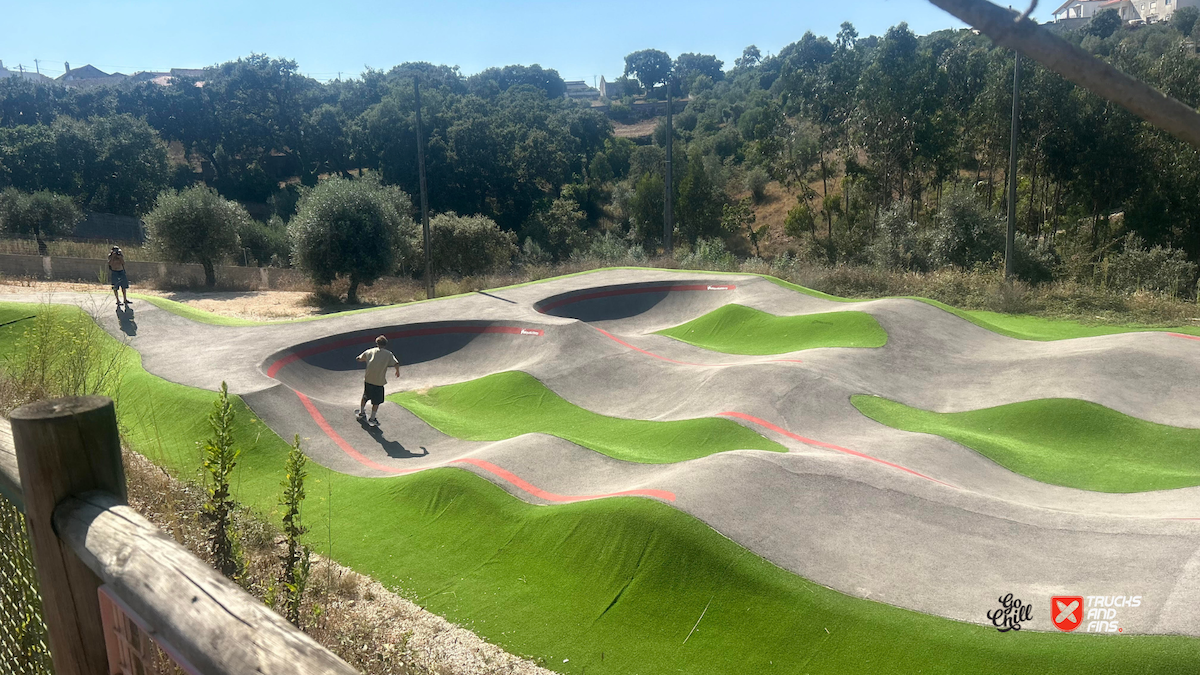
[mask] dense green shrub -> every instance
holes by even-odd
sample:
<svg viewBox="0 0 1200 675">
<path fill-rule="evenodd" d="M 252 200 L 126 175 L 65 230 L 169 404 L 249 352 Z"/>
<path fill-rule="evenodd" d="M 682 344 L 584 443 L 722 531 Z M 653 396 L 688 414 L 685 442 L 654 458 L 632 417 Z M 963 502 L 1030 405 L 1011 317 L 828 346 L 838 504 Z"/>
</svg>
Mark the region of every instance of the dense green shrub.
<svg viewBox="0 0 1200 675">
<path fill-rule="evenodd" d="M 911 204 L 906 200 L 900 200 L 881 213 L 876 225 L 876 238 L 869 248 L 869 257 L 872 263 L 883 268 L 906 271 L 929 271 L 931 264 L 931 253 L 932 243 L 929 237 L 921 233 L 917 223 L 909 218 Z"/>
<path fill-rule="evenodd" d="M 611 232 L 605 232 L 603 235 L 591 238 L 586 247 L 573 253 L 572 258 L 577 260 L 594 261 L 602 262 L 611 265 L 639 265 L 645 263 L 647 256 L 641 245 L 633 243 Z"/>
<path fill-rule="evenodd" d="M 587 222 L 585 216 L 574 199 L 560 198 L 553 201 L 547 209 L 535 212 L 521 230 L 527 242 L 531 239 L 554 261 L 564 260 L 569 257 L 570 253 L 582 245 L 585 238 L 584 228 Z"/>
<path fill-rule="evenodd" d="M 664 221 L 664 178 L 656 173 L 646 173 L 636 182 L 632 198 L 629 202 L 630 218 L 636 242 L 646 245 L 654 245 L 662 240 Z"/>
<path fill-rule="evenodd" d="M 46 191 L 26 193 L 10 187 L 0 192 L 0 232 L 19 235 L 34 236 L 40 243 L 43 237 L 53 237 L 71 233 L 76 225 L 83 219 L 82 210 L 67 196 Z"/>
<path fill-rule="evenodd" d="M 1174 248 L 1158 246 L 1146 248 L 1140 237 L 1130 232 L 1126 237 L 1122 251 L 1109 256 L 1105 262 L 1108 284 L 1115 288 L 1126 291 L 1154 291 L 1176 296 L 1186 295 L 1195 285 L 1198 265 L 1187 260 L 1185 252 Z"/>
<path fill-rule="evenodd" d="M 770 180 L 770 177 L 766 170 L 760 167 L 754 167 L 747 171 L 744 178 L 744 188 L 750 192 L 752 200 L 756 204 L 760 203 L 765 200 L 767 186 Z"/>
<path fill-rule="evenodd" d="M 968 270 L 977 263 L 989 263 L 997 252 L 1003 254 L 1005 247 L 1005 225 L 999 217 L 990 211 L 968 190 L 957 190 L 943 197 L 941 206 L 934 218 L 931 255 L 934 263 L 940 266 L 950 265 Z"/>
<path fill-rule="evenodd" d="M 540 265 L 552 262 L 551 256 L 532 238 L 527 237 L 522 244 L 518 262 L 522 265 Z"/>
<path fill-rule="evenodd" d="M 291 245 L 286 226 L 279 216 L 273 215 L 266 224 L 252 219 L 241 224 L 238 229 L 240 244 L 245 251 L 248 261 L 259 266 L 287 266 L 289 261 Z"/>
<path fill-rule="evenodd" d="M 728 251 L 723 240 L 719 238 L 700 238 L 689 251 L 683 247 L 676 250 L 676 260 L 681 268 L 704 269 L 731 271 L 738 270 L 737 260 L 733 254 Z"/>
<path fill-rule="evenodd" d="M 1059 263 L 1057 255 L 1051 246 L 1045 241 L 1037 241 L 1018 231 L 1015 236 L 1013 274 L 1019 279 L 1033 283 L 1045 283 L 1053 280 L 1054 271 Z"/>
<path fill-rule="evenodd" d="M 238 203 L 222 198 L 213 188 L 197 185 L 181 191 L 168 190 L 160 194 L 153 209 L 145 219 L 149 243 L 165 260 L 200 264 L 204 267 L 206 286 L 215 286 L 215 264 L 225 258 L 240 253 L 238 231 L 250 226 L 251 219 L 245 208 Z"/>
<path fill-rule="evenodd" d="M 614 101 L 610 104 L 609 117 L 613 120 L 623 124 L 629 124 L 633 122 L 633 114 L 631 106 L 621 101 Z"/>
<path fill-rule="evenodd" d="M 323 182 L 303 196 L 288 227 L 293 246 L 293 262 L 308 273 L 315 283 L 326 286 L 340 276 L 350 279 L 346 302 L 356 303 L 359 283 L 369 285 L 379 278 L 393 273 L 408 260 L 410 265 L 417 257 L 417 228 L 410 215 L 412 208 L 409 196 L 398 188 L 383 186 L 375 180 L 334 178 Z"/>
<path fill-rule="evenodd" d="M 482 215 L 460 216 L 451 211 L 437 215 L 431 219 L 431 253 L 433 266 L 437 273 L 467 276 L 496 271 L 510 266 L 518 252 L 515 235 L 511 232 L 501 230 L 494 221 Z"/>
</svg>

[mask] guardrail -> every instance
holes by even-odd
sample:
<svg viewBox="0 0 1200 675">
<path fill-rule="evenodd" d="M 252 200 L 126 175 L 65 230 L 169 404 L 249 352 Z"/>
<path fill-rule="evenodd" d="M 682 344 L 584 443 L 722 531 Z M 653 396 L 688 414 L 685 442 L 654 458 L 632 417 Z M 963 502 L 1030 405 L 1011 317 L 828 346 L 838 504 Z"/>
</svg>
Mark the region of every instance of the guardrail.
<svg viewBox="0 0 1200 675">
<path fill-rule="evenodd" d="M 138 674 L 160 672 L 164 661 L 191 675 L 295 674 L 357 675 L 357 671 L 193 555 L 128 506 L 113 402 L 106 397 L 82 397 L 45 401 L 18 408 L 11 413 L 11 438 L 0 424 L 0 492 L 9 507 L 23 511 L 29 535 L 54 672 L 58 675 Z M 0 665 L 15 673 L 44 673 L 28 660 L 36 656 L 36 649 L 26 661 Z"/>
</svg>

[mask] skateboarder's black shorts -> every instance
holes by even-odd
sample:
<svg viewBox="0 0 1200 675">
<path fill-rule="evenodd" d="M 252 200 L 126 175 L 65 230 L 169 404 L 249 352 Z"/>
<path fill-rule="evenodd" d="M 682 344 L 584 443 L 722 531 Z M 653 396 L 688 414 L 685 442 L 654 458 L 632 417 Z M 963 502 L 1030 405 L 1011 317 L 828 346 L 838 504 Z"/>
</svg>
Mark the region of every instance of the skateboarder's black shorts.
<svg viewBox="0 0 1200 675">
<path fill-rule="evenodd" d="M 384 386 L 380 385 L 376 385 L 364 382 L 364 391 L 363 396 L 374 405 L 380 405 L 384 402 L 385 394 Z"/>
<path fill-rule="evenodd" d="M 119 288 L 128 289 L 129 285 L 126 270 L 110 270 L 110 280 L 112 288 L 115 290 Z"/>
</svg>

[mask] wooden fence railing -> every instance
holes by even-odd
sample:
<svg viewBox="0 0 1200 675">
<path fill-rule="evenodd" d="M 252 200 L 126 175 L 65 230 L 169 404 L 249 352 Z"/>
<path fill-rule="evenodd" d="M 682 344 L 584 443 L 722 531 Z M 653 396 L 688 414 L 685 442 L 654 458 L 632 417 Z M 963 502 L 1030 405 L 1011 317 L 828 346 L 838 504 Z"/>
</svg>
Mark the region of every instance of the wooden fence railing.
<svg viewBox="0 0 1200 675">
<path fill-rule="evenodd" d="M 291 674 L 357 675 L 355 670 L 189 552 L 128 506 L 113 401 L 103 397 L 82 397 L 39 402 L 11 412 L 11 441 L 0 426 L 0 496 L 24 510 L 56 675 L 130 675 L 151 672 L 151 651 L 160 652 L 180 669 L 194 675 Z"/>
</svg>

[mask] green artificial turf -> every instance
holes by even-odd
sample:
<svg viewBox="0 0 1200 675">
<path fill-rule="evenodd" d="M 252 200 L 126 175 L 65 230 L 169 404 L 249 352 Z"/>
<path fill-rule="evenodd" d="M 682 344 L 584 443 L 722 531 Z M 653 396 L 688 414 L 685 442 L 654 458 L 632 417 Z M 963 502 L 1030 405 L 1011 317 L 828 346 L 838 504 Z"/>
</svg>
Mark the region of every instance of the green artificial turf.
<svg viewBox="0 0 1200 675">
<path fill-rule="evenodd" d="M 1200 430 L 1161 425 L 1131 417 L 1094 403 L 1075 399 L 1041 399 L 958 413 L 937 413 L 911 407 L 881 397 L 861 395 L 852 397 L 853 404 L 864 414 L 881 423 L 907 431 L 940 435 L 973 449 L 1010 470 L 1046 483 L 1102 492 L 1142 492 L 1200 485 Z"/>
<path fill-rule="evenodd" d="M 887 342 L 887 334 L 874 317 L 866 313 L 850 311 L 791 316 L 778 316 L 736 304 L 728 304 L 682 325 L 659 331 L 658 333 L 711 351 L 747 355 L 772 355 L 822 347 L 882 347 Z"/>
<path fill-rule="evenodd" d="M 337 474 L 310 462 L 303 516 L 309 542 L 322 552 L 507 649 L 563 673 L 582 675 L 656 673 L 1050 673 L 1188 673 L 1200 659 L 1200 641 L 1176 636 L 1119 636 L 997 631 L 991 628 L 946 620 L 840 594 L 771 565 L 689 515 L 647 499 L 619 498 L 547 507 L 527 505 L 479 477 L 457 469 L 439 469 L 397 478 L 369 479 Z M 128 350 L 124 381 L 117 395 L 118 419 L 127 441 L 137 450 L 184 479 L 197 476 L 200 457 L 195 442 L 209 434 L 206 418 L 216 394 L 164 381 L 143 371 L 137 353 Z M 264 514 L 279 515 L 278 499 L 288 445 L 268 429 L 235 397 L 237 420 L 234 438 L 243 451 L 233 477 L 236 499 Z M 12 354 L 23 323 L 3 324 L 42 309 L 0 302 L 0 353 Z"/>
<path fill-rule="evenodd" d="M 463 383 L 433 388 L 424 393 L 402 392 L 390 395 L 388 399 L 406 408 L 443 433 L 468 440 L 498 441 L 529 433 L 551 434 L 617 459 L 647 463 L 668 463 L 693 459 L 728 450 L 751 449 L 786 452 L 784 447 L 731 420 L 711 417 L 676 421 L 651 421 L 609 417 L 594 413 L 566 401 L 535 378 L 521 371 L 506 371 Z"/>
<path fill-rule="evenodd" d="M 962 310 L 932 299 L 913 296 L 897 296 L 928 304 L 953 314 L 978 326 L 1005 336 L 1023 340 L 1046 341 L 1089 337 L 1134 332 L 1172 332 L 1200 336 L 1200 328 L 1193 326 L 1179 327 L 1138 324 L 1110 325 L 1088 324 L 1066 319 L 1054 319 L 1028 315 L 1006 314 L 982 310 Z M 866 302 L 872 299 L 852 299 L 835 296 L 803 287 L 774 277 L 762 275 L 764 279 L 784 288 L 827 300 L 842 302 Z"/>
</svg>

